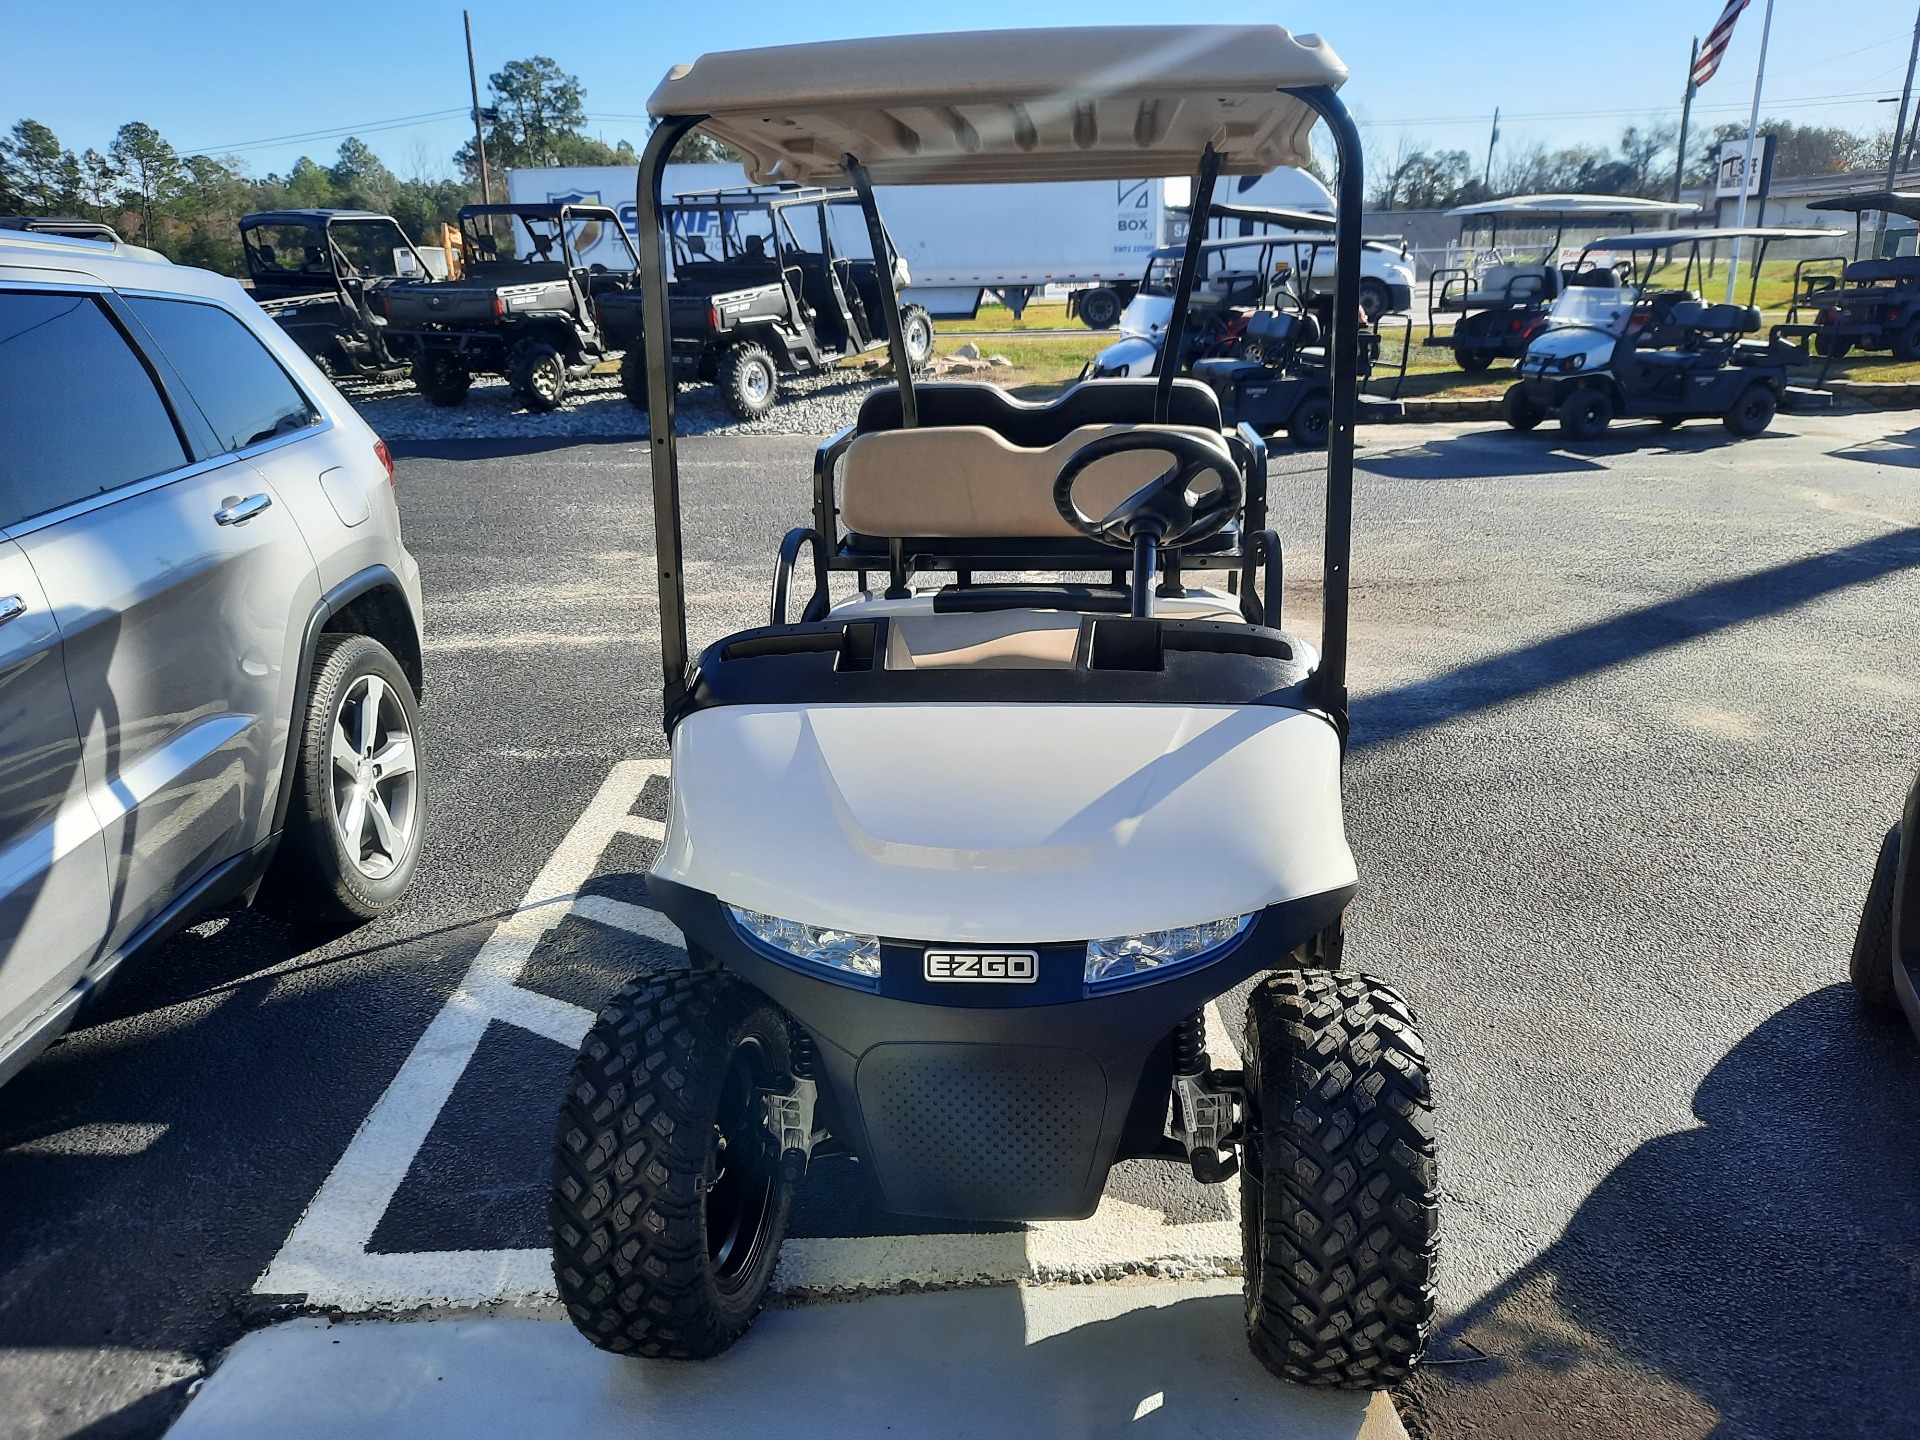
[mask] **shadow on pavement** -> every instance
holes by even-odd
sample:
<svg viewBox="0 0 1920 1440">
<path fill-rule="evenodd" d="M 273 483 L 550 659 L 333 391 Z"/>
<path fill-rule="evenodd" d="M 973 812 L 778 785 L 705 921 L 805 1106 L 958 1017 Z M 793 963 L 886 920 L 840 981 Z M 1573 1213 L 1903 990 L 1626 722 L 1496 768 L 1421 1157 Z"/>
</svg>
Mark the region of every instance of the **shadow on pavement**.
<svg viewBox="0 0 1920 1440">
<path fill-rule="evenodd" d="M 1786 611 L 1831 593 L 1920 565 L 1920 527 L 1910 527 L 1701 588 L 1685 595 L 1554 636 L 1427 679 L 1357 699 L 1353 707 L 1353 745 L 1380 744 L 1753 620 Z"/>
<path fill-rule="evenodd" d="M 1899 434 L 1879 437 L 1828 452 L 1837 458 L 1876 464 L 1887 464 L 1910 468 L 1920 468 L 1920 429 L 1913 429 Z"/>
<path fill-rule="evenodd" d="M 587 446 L 638 446 L 647 438 L 643 435 L 556 434 L 509 437 L 455 437 L 428 439 L 394 439 L 387 442 L 395 459 L 483 460 L 539 454 Z"/>
<path fill-rule="evenodd" d="M 1920 1146 L 1920 1058 L 1910 1032 L 1865 1017 L 1846 985 L 1833 985 L 1788 1005 L 1736 1045 L 1702 1082 L 1693 1102 L 1701 1126 L 1646 1142 L 1599 1185 L 1548 1252 L 1448 1326 L 1437 1355 L 1467 1354 L 1462 1339 L 1493 1358 L 1423 1371 L 1416 1389 L 1438 1435 L 1712 1437 L 1911 1436 L 1920 1429 Z"/>
</svg>

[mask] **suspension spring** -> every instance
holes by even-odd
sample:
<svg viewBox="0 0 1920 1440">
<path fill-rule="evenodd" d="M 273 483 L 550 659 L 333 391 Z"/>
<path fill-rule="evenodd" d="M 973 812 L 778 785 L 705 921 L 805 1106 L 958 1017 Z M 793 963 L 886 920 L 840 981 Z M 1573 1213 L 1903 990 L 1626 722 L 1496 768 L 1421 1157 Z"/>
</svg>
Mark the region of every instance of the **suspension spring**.
<svg viewBox="0 0 1920 1440">
<path fill-rule="evenodd" d="M 1196 1011 L 1178 1023 L 1172 1034 L 1173 1070 L 1174 1074 L 1195 1075 L 1203 1073 L 1209 1065 L 1205 1047 L 1205 1022 L 1203 1012 Z"/>
</svg>

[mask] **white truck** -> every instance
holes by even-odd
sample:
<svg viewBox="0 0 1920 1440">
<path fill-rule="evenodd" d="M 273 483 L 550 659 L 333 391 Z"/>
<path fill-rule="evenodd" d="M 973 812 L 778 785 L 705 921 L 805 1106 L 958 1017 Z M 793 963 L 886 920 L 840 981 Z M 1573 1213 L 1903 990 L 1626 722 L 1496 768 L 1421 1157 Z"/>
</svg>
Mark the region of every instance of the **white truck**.
<svg viewBox="0 0 1920 1440">
<path fill-rule="evenodd" d="M 1037 201 L 1032 184 L 879 187 L 879 206 L 914 280 L 902 299 L 923 306 L 936 318 L 972 318 L 987 295 L 998 298 L 1017 314 L 1046 286 L 1067 287 L 1069 311 L 1095 330 L 1112 328 L 1137 290 L 1150 254 L 1183 238 L 1190 183 L 1185 176 L 1160 179 L 1053 183 L 1044 201 Z M 637 171 L 631 167 L 560 167 L 509 170 L 509 198 L 513 203 L 588 202 L 614 206 L 631 233 L 634 229 Z M 1316 178 L 1300 170 L 1281 170 L 1267 176 L 1223 179 L 1237 202 L 1331 212 L 1332 196 Z M 735 164 L 668 165 L 662 186 L 665 195 L 744 185 L 744 172 Z"/>
</svg>

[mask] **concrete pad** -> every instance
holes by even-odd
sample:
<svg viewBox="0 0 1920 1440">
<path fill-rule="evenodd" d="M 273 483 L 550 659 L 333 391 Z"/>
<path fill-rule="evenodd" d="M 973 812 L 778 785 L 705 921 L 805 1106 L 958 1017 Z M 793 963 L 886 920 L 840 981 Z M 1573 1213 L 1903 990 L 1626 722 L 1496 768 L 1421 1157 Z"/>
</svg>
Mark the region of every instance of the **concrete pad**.
<svg viewBox="0 0 1920 1440">
<path fill-rule="evenodd" d="M 1233 1440 L 1407 1440 L 1387 1396 L 1306 1389 L 1276 1381 L 1253 1360 L 1244 1343 L 1237 1282 L 1179 1281 L 1099 1286 L 993 1287 L 768 1311 L 732 1352 L 706 1363 L 636 1361 L 595 1351 L 561 1318 L 492 1318 L 390 1323 L 299 1320 L 242 1339 L 170 1432 L 172 1440 L 320 1440 L 595 1434 L 733 1440 L 786 1436 L 994 1437 L 1199 1436 Z"/>
</svg>

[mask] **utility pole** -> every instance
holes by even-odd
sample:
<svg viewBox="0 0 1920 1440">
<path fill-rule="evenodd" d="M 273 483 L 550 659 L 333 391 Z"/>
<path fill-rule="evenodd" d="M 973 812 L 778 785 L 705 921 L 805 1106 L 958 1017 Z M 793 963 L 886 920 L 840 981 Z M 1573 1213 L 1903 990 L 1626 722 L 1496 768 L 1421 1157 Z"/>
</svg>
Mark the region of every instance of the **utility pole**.
<svg viewBox="0 0 1920 1440">
<path fill-rule="evenodd" d="M 1683 110 L 1679 129 L 1678 148 L 1672 198 L 1675 205 L 1680 203 L 1684 177 L 1686 151 L 1689 134 L 1691 105 L 1698 88 L 1693 81 L 1693 75 L 1698 63 L 1700 41 L 1694 36 L 1683 101 Z"/>
<path fill-rule="evenodd" d="M 1499 138 L 1499 122 L 1500 112 L 1497 106 L 1494 112 L 1485 169 L 1483 176 L 1483 188 L 1490 190 L 1490 179 L 1491 165 L 1495 147 Z"/>
<path fill-rule="evenodd" d="M 490 181 L 485 147 L 481 108 L 479 104 L 477 81 L 477 71 L 474 58 L 470 12 L 463 10 L 473 118 L 483 203 L 491 205 Z"/>
<path fill-rule="evenodd" d="M 1764 77 L 1764 69 L 1770 35 L 1773 0 L 1767 0 L 1748 134 L 1745 148 L 1736 218 L 1736 229 L 1744 227 L 1746 222 L 1748 196 L 1752 187 L 1754 148 Z M 1736 234 L 1732 241 L 1725 297 L 1726 304 L 1734 303 L 1741 252 L 1741 238 Z"/>
<path fill-rule="evenodd" d="M 1889 191 L 1893 189 L 1900 156 L 1900 138 L 1905 130 L 1914 78 L 1916 60 L 1920 58 L 1920 13 L 1917 13 L 1909 59 L 1890 150 L 1885 188 Z M 1872 253 L 1876 258 L 1883 252 L 1886 229 L 1887 214 L 1882 210 L 1876 224 L 1875 239 Z"/>
</svg>

